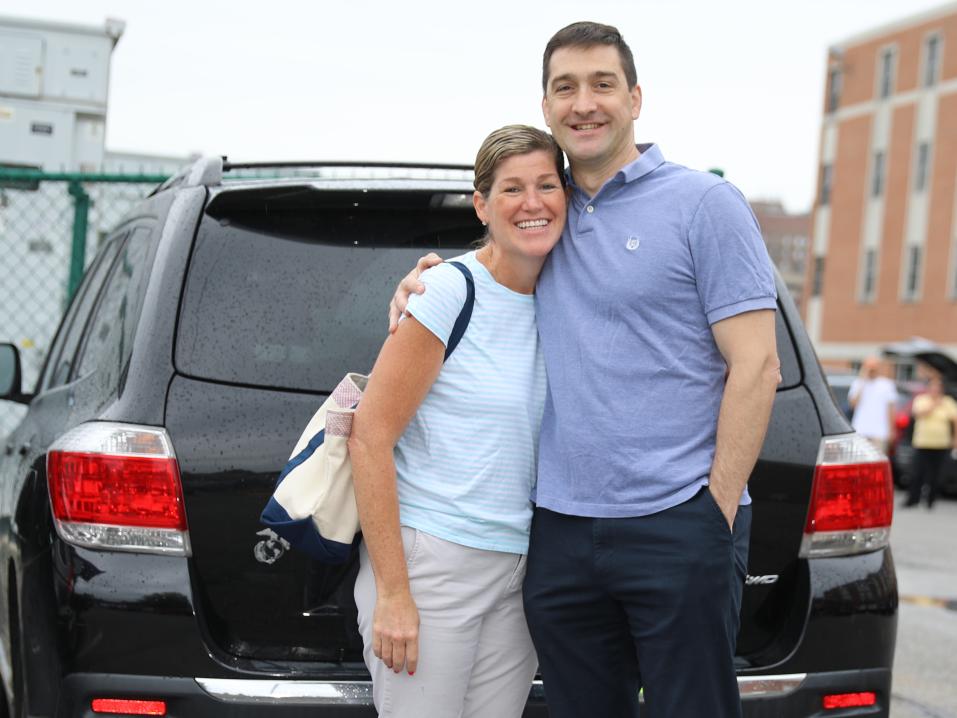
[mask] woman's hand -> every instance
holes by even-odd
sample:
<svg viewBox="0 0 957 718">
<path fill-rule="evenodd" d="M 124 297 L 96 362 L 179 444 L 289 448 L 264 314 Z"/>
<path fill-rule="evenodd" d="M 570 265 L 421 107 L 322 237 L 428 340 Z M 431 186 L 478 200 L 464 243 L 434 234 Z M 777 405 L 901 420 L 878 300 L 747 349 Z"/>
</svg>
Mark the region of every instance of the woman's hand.
<svg viewBox="0 0 957 718">
<path fill-rule="evenodd" d="M 409 676 L 413 675 L 417 669 L 418 655 L 419 617 L 417 608 L 410 592 L 408 590 L 390 595 L 378 594 L 373 617 L 373 653 L 395 672 L 400 673 L 405 665 Z"/>
</svg>

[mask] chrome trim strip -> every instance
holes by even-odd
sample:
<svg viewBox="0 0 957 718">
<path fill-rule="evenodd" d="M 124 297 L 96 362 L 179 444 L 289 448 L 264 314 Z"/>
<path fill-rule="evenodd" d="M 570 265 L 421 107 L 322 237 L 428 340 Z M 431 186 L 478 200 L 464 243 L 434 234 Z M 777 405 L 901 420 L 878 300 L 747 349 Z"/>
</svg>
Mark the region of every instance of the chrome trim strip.
<svg viewBox="0 0 957 718">
<path fill-rule="evenodd" d="M 737 678 L 742 699 L 754 698 L 781 697 L 791 693 L 799 689 L 807 678 L 807 673 L 798 673 L 796 674 L 768 675 L 741 676 Z"/>
<path fill-rule="evenodd" d="M 331 681 L 195 678 L 196 684 L 212 697 L 229 703 L 269 703 L 277 701 L 292 705 L 372 705 L 372 681 Z M 739 676 L 738 681 L 742 699 L 777 697 L 782 697 L 798 690 L 807 678 L 806 672 L 798 674 Z M 529 696 L 535 703 L 544 699 L 544 690 L 541 681 L 534 681 Z"/>
<path fill-rule="evenodd" d="M 297 704 L 314 706 L 331 705 L 372 705 L 372 681 L 324 681 L 292 680 L 246 679 L 220 679 L 194 678 L 202 689 L 213 697 L 226 702 L 237 703 L 270 703 L 278 701 L 293 705 Z"/>
</svg>

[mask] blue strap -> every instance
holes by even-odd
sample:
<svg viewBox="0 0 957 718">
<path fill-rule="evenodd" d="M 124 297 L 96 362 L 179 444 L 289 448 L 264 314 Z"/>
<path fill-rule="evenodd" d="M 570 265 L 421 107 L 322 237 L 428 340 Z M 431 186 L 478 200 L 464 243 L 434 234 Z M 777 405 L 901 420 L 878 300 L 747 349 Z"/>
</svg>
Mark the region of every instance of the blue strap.
<svg viewBox="0 0 957 718">
<path fill-rule="evenodd" d="M 467 294 L 465 302 L 454 324 L 448 342 L 443 362 L 447 360 L 455 349 L 465 332 L 469 324 L 474 304 L 475 289 L 473 276 L 469 269 L 462 263 L 455 261 L 447 262 L 457 268 L 464 276 L 467 287 Z"/>
<path fill-rule="evenodd" d="M 278 487 L 290 472 L 309 459 L 324 442 L 324 429 L 322 429 L 311 439 L 300 453 L 288 460 L 277 480 L 276 487 Z"/>
</svg>

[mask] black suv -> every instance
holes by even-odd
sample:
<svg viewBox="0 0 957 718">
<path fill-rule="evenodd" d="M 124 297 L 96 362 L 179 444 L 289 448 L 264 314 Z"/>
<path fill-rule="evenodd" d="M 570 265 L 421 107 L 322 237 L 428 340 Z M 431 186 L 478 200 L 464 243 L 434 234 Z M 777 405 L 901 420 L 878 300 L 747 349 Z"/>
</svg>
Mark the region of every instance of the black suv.
<svg viewBox="0 0 957 718">
<path fill-rule="evenodd" d="M 26 418 L 0 445 L 0 672 L 8 710 L 15 716 L 165 715 L 176 716 L 374 716 L 369 677 L 362 660 L 352 593 L 357 561 L 338 566 L 311 563 L 257 521 L 279 473 L 308 418 L 347 370 L 369 370 L 385 335 L 387 302 L 397 281 L 424 252 L 458 255 L 482 232 L 473 212 L 468 168 L 397 166 L 238 166 L 207 158 L 160 186 L 105 240 L 62 321 L 35 389 L 22 388 L 16 347 L 0 346 L 0 398 L 30 404 Z M 852 430 L 837 409 L 793 304 L 779 280 L 778 345 L 783 375 L 764 448 L 749 485 L 754 502 L 753 537 L 736 663 L 746 716 L 888 716 L 898 603 L 895 573 L 888 538 L 892 503 L 890 469 Z M 547 716 L 541 683 L 533 684 L 525 716 Z"/>
</svg>

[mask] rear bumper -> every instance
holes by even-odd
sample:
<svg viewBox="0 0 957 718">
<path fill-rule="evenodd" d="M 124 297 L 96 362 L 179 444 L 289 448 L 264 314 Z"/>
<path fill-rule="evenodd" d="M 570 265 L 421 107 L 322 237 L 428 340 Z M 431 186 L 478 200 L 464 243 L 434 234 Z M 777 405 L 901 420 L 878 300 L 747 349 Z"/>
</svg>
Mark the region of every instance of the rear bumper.
<svg viewBox="0 0 957 718">
<path fill-rule="evenodd" d="M 371 683 L 367 681 L 313 681 L 299 680 L 175 678 L 103 674 L 73 674 L 64 679 L 57 714 L 60 718 L 102 718 L 103 714 L 92 713 L 92 698 L 129 698 L 167 701 L 167 715 L 179 718 L 198 717 L 220 718 L 269 715 L 281 718 L 343 718 L 376 715 L 372 703 Z M 849 718 L 853 716 L 889 716 L 891 673 L 887 668 L 827 673 L 741 676 L 739 680 L 746 718 Z M 877 695 L 877 705 L 866 708 L 823 711 L 821 698 L 827 693 L 874 691 Z M 547 714 L 542 684 L 537 681 L 532 687 L 524 718 L 544 718 Z"/>
<path fill-rule="evenodd" d="M 805 675 L 801 683 L 792 690 L 783 693 L 747 696 L 742 689 L 744 713 L 745 718 L 829 718 L 874 717 L 889 718 L 891 687 L 891 669 L 880 668 L 861 670 L 814 673 Z M 872 692 L 876 693 L 876 705 L 866 707 L 824 710 L 823 697 L 829 694 Z"/>
</svg>

